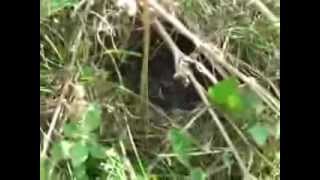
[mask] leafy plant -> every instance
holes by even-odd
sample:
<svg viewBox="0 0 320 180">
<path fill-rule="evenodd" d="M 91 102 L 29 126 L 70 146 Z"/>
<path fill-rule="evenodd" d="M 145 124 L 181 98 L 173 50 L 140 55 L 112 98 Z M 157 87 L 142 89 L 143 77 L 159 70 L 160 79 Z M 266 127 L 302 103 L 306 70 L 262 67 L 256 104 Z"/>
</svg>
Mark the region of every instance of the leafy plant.
<svg viewBox="0 0 320 180">
<path fill-rule="evenodd" d="M 192 141 L 183 133 L 180 130 L 176 129 L 171 129 L 169 133 L 169 139 L 172 146 L 173 152 L 177 154 L 178 156 L 178 160 L 183 164 L 188 167 L 190 166 L 189 163 L 189 158 L 188 153 L 191 152 L 192 148 Z"/>
<path fill-rule="evenodd" d="M 193 143 L 192 139 L 185 133 L 182 130 L 174 128 L 170 130 L 169 135 L 170 144 L 171 144 L 173 152 L 178 156 L 178 160 L 189 169 L 191 174 L 190 175 L 191 180 L 201 180 L 206 179 L 206 173 L 205 173 L 199 168 L 195 168 L 191 166 L 189 153 L 191 153 L 194 148 L 195 143 Z"/>
<path fill-rule="evenodd" d="M 263 126 L 259 124 L 256 124 L 247 130 L 250 135 L 251 135 L 254 140 L 258 145 L 263 146 L 265 144 L 267 140 L 270 135 L 269 131 L 268 130 L 268 129 Z"/>
<path fill-rule="evenodd" d="M 196 168 L 192 170 L 191 171 L 191 180 L 204 180 L 208 177 L 207 176 L 200 168 Z"/>
<path fill-rule="evenodd" d="M 212 104 L 216 105 L 237 119 L 241 118 L 247 122 L 252 125 L 246 130 L 251 136 L 256 143 L 261 146 L 264 145 L 271 134 L 269 132 L 267 128 L 266 128 L 258 122 L 257 115 L 261 113 L 261 109 L 263 109 L 261 101 L 248 89 L 240 89 L 238 81 L 234 78 L 229 78 L 231 79 L 224 80 L 209 88 L 208 90 L 209 98 Z"/>
<path fill-rule="evenodd" d="M 67 123 L 63 126 L 63 130 L 64 138 L 53 143 L 53 146 L 51 150 L 51 159 L 56 163 L 63 161 L 70 161 L 74 172 L 74 176 L 78 179 L 88 179 L 89 175 L 87 174 L 86 169 L 94 167 L 99 169 L 99 163 L 105 162 L 107 160 L 106 147 L 99 143 L 95 131 L 100 127 L 101 121 L 101 117 L 102 111 L 100 105 L 96 103 L 90 103 L 86 111 L 80 120 Z M 87 163 L 91 159 L 95 159 L 97 164 Z M 106 174 L 109 171 L 105 171 Z"/>
<path fill-rule="evenodd" d="M 209 88 L 208 92 L 210 98 L 213 103 L 219 105 L 228 110 L 234 112 L 242 112 L 245 110 L 245 106 L 243 98 L 240 94 L 240 93 L 237 87 L 239 85 L 238 81 L 234 78 L 231 78 L 220 82 L 214 86 Z"/>
</svg>

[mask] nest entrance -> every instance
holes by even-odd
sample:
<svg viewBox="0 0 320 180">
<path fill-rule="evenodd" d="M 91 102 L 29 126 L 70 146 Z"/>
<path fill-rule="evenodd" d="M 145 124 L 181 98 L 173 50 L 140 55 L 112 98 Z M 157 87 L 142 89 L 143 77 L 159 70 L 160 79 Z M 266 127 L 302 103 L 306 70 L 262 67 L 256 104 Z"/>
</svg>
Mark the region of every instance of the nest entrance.
<svg viewBox="0 0 320 180">
<path fill-rule="evenodd" d="M 186 110 L 193 110 L 200 101 L 200 98 L 192 85 L 185 87 L 180 81 L 173 78 L 175 73 L 174 60 L 173 56 L 170 50 L 157 34 L 157 32 L 151 31 L 150 53 L 149 60 L 149 98 L 151 102 L 159 106 L 166 111 L 177 109 Z M 134 58 L 129 60 L 120 67 L 122 74 L 127 80 L 131 89 L 137 93 L 139 93 L 140 77 L 142 66 L 142 58 Z M 143 31 L 133 31 L 129 43 L 130 44 L 128 49 L 143 54 Z M 187 54 L 190 54 L 195 48 L 194 44 L 190 40 L 179 34 L 173 33 L 173 35 L 175 42 L 182 51 Z"/>
</svg>

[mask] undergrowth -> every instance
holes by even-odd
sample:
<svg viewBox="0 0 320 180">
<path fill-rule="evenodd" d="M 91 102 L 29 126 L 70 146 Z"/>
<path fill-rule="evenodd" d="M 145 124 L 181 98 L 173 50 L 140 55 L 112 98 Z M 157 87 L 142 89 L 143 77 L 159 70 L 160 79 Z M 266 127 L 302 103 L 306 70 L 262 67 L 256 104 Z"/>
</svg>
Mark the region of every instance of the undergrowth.
<svg viewBox="0 0 320 180">
<path fill-rule="evenodd" d="M 169 111 L 163 109 L 151 101 L 147 101 L 131 87 L 139 87 L 140 69 L 134 62 L 143 58 L 143 52 L 134 47 L 143 44 L 143 38 L 134 37 L 134 30 L 143 29 L 140 10 L 131 17 L 112 0 L 41 0 L 40 41 L 40 151 L 40 168 L 41 180 L 70 179 L 190 179 L 194 180 L 209 179 L 242 179 L 243 173 L 230 147 L 214 122 L 208 110 L 215 110 L 245 164 L 251 179 L 280 179 L 280 115 L 271 110 L 249 86 L 227 71 L 227 77 L 219 77 L 217 83 L 206 86 L 206 94 L 211 106 L 206 106 L 200 101 L 192 111 L 174 108 Z M 206 0 L 181 0 L 175 1 L 161 0 L 159 2 L 182 21 L 195 34 L 206 41 L 216 44 L 221 50 L 227 62 L 248 77 L 252 77 L 279 101 L 280 72 L 279 68 L 280 56 L 280 31 L 278 26 L 256 6 L 248 1 Z M 275 16 L 279 16 L 280 3 L 276 0 L 263 0 L 262 2 Z M 151 35 L 150 56 L 163 45 Z M 145 117 L 138 110 L 140 106 L 149 110 Z M 124 65 L 132 68 L 133 75 L 128 75 L 128 70 L 121 69 Z M 217 71 L 211 74 L 216 76 Z M 154 80 L 149 77 L 149 82 Z"/>
</svg>

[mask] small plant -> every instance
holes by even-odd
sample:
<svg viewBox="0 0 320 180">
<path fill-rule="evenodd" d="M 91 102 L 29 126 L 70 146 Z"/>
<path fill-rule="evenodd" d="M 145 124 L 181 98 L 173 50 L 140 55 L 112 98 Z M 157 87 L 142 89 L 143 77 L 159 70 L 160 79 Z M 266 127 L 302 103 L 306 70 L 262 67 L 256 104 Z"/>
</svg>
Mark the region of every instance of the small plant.
<svg viewBox="0 0 320 180">
<path fill-rule="evenodd" d="M 171 143 L 173 154 L 174 152 L 177 156 L 178 160 L 185 166 L 189 169 L 190 173 L 190 179 L 193 180 L 202 180 L 206 179 L 206 175 L 201 169 L 196 167 L 197 168 L 192 167 L 190 163 L 190 159 L 189 152 L 190 154 L 194 148 L 195 150 L 195 143 L 193 143 L 192 139 L 185 133 L 182 130 L 174 128 L 170 130 L 169 135 L 170 145 Z"/>
<path fill-rule="evenodd" d="M 229 78 L 231 79 L 224 80 L 213 86 L 208 89 L 209 98 L 212 103 L 223 111 L 230 115 L 237 120 L 243 120 L 251 125 L 245 130 L 250 134 L 253 139 L 259 146 L 264 146 L 267 140 L 271 135 L 270 131 L 266 127 L 267 123 L 259 122 L 257 116 L 261 113 L 261 109 L 263 109 L 261 101 L 248 89 L 243 88 L 239 88 L 239 82 L 234 78 Z"/>
<path fill-rule="evenodd" d="M 87 111 L 83 115 L 81 119 L 71 121 L 63 126 L 63 138 L 54 142 L 51 151 L 50 161 L 53 162 L 53 168 L 63 162 L 71 165 L 72 175 L 70 174 L 73 178 L 84 180 L 94 177 L 98 177 L 102 178 L 111 177 L 118 178 L 122 176 L 125 177 L 124 170 L 121 160 L 113 150 L 102 145 L 98 140 L 97 130 L 98 130 L 101 124 L 101 115 L 102 111 L 100 105 L 96 103 L 92 103 L 88 105 Z M 48 170 L 47 172 L 45 161 L 41 161 L 41 175 L 42 179 L 47 179 L 48 175 Z"/>
</svg>

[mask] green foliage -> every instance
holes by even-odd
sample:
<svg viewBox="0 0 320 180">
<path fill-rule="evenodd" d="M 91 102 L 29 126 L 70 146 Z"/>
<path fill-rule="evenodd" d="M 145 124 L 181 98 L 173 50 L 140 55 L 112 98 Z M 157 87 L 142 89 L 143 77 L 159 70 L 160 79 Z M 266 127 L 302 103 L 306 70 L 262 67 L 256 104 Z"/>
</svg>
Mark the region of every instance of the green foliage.
<svg viewBox="0 0 320 180">
<path fill-rule="evenodd" d="M 177 155 L 178 160 L 189 169 L 191 173 L 190 178 L 193 180 L 199 179 L 200 180 L 206 179 L 206 173 L 205 173 L 199 168 L 193 168 L 190 162 L 190 158 L 189 153 L 191 153 L 194 148 L 195 150 L 195 144 L 191 138 L 185 133 L 182 130 L 174 128 L 170 130 L 169 135 L 169 140 L 172 147 L 173 152 Z"/>
<path fill-rule="evenodd" d="M 102 159 L 106 158 L 105 149 L 103 146 L 97 143 L 90 143 L 92 144 L 88 144 L 89 151 L 91 156 L 98 159 Z"/>
<path fill-rule="evenodd" d="M 178 160 L 183 164 L 188 167 L 190 166 L 189 163 L 189 158 L 188 153 L 190 153 L 192 149 L 191 150 L 193 142 L 188 138 L 186 134 L 177 129 L 171 129 L 169 133 L 169 138 L 174 154 L 175 152 L 178 156 Z"/>
<path fill-rule="evenodd" d="M 88 109 L 83 118 L 84 118 L 82 122 L 82 127 L 88 132 L 90 132 L 95 130 L 100 127 L 101 121 L 101 117 L 102 111 L 100 105 L 96 103 L 93 103 L 89 105 Z"/>
<path fill-rule="evenodd" d="M 75 143 L 70 150 L 70 156 L 73 167 L 78 167 L 84 163 L 87 159 L 89 154 L 89 152 L 88 148 L 85 143 L 79 141 Z"/>
<path fill-rule="evenodd" d="M 84 114 L 83 118 L 78 121 L 73 121 L 66 123 L 63 127 L 63 132 L 64 138 L 60 140 L 55 141 L 51 150 L 51 159 L 56 163 L 63 161 L 71 162 L 74 176 L 78 179 L 85 180 L 90 178 L 89 174 L 87 173 L 87 169 L 90 168 L 94 171 L 101 171 L 100 167 L 100 163 L 108 161 L 107 150 L 103 145 L 98 142 L 98 138 L 95 130 L 99 128 L 101 124 L 101 118 L 102 110 L 100 106 L 96 103 L 91 103 L 88 107 L 87 112 Z M 110 171 L 106 171 L 99 174 L 102 176 Z"/>
<path fill-rule="evenodd" d="M 47 36 L 53 44 L 42 40 L 43 52 L 43 59 L 41 63 L 41 98 L 48 100 L 59 95 L 57 88 L 64 81 L 56 82 L 54 74 L 60 69 L 69 64 L 71 57 L 76 56 L 76 70 L 69 74 L 89 90 L 88 99 L 98 99 L 108 105 L 108 123 L 116 117 L 122 121 L 123 110 L 131 123 L 131 116 L 133 97 L 121 90 L 113 91 L 119 84 L 108 78 L 115 73 L 111 62 L 106 62 L 111 58 L 105 58 L 104 54 L 115 57 L 117 65 L 142 56 L 134 51 L 120 48 L 129 47 L 118 40 L 127 38 L 122 37 L 123 29 L 130 37 L 132 32 L 123 22 L 118 20 L 118 9 L 114 9 L 114 1 L 95 1 L 93 6 L 86 8 L 81 8 L 75 13 L 80 16 L 70 17 L 73 12 L 72 7 L 80 0 L 41 0 L 41 37 Z M 241 63 L 243 59 L 250 67 L 259 69 L 266 77 L 273 81 L 274 76 L 274 48 L 278 49 L 279 29 L 270 29 L 263 19 L 252 16 L 258 12 L 243 2 L 200 0 L 179 0 L 179 5 L 176 14 L 192 31 L 211 42 L 215 42 L 218 47 L 222 47 L 227 58 L 229 52 L 242 60 L 235 61 L 231 57 L 229 62 L 240 71 L 251 75 L 256 73 L 247 68 L 243 69 Z M 41 180 L 70 179 L 84 180 L 93 179 L 128 179 L 128 172 L 133 155 L 132 150 L 126 143 L 120 145 L 124 153 L 119 154 L 115 148 L 106 147 L 99 134 L 99 129 L 103 130 L 103 141 L 116 146 L 123 136 L 114 136 L 112 126 L 101 127 L 101 118 L 102 112 L 99 104 L 90 104 L 88 110 L 81 119 L 69 121 L 62 125 L 62 135 L 59 128 L 54 134 L 48 160 L 40 160 L 40 170 Z M 280 122 L 273 128 L 274 118 L 270 116 L 268 111 L 256 96 L 248 89 L 239 88 L 239 82 L 235 79 L 229 79 L 209 88 L 209 98 L 219 112 L 218 116 L 227 114 L 233 120 L 241 120 L 236 122 L 238 127 L 250 127 L 243 130 L 259 145 L 265 144 L 271 132 L 278 140 L 280 136 Z M 153 171 L 155 179 L 206 179 L 207 164 L 218 162 L 217 169 L 223 163 L 222 169 L 226 166 L 230 173 L 228 178 L 224 176 L 225 172 L 217 172 L 212 179 L 236 179 L 231 172 L 236 172 L 233 167 L 234 159 L 231 153 L 227 152 L 211 155 L 195 155 L 191 152 L 194 144 L 190 137 L 182 131 L 175 129 L 170 132 L 170 141 L 173 153 L 179 157 L 174 161 L 168 158 L 156 164 Z M 208 126 L 207 130 L 193 125 L 192 130 L 197 128 L 197 133 L 189 131 L 206 143 L 209 138 L 208 147 L 224 147 L 225 143 L 215 128 L 207 125 L 208 116 L 201 116 L 195 125 Z M 140 152 L 140 134 L 135 132 L 133 136 L 139 154 L 145 169 L 153 162 L 148 159 L 154 153 L 147 149 Z M 108 21 L 108 25 L 115 33 L 121 35 L 112 38 L 114 48 L 109 46 L 109 38 L 106 32 L 96 33 L 102 21 Z M 226 128 L 231 139 L 239 149 L 241 156 L 247 161 L 247 151 L 233 131 Z M 253 155 L 252 174 L 265 179 L 260 164 L 260 159 Z M 138 165 L 133 163 L 133 170 L 139 179 L 145 179 Z M 101 34 L 107 50 L 100 46 L 96 36 Z M 75 51 L 69 51 L 73 45 L 77 45 L 76 37 L 81 34 L 79 46 Z M 273 160 L 265 146 L 262 154 Z M 127 81 L 126 73 L 121 72 L 123 82 Z M 96 68 L 92 68 L 89 64 L 93 58 Z M 270 8 L 273 2 L 263 2 Z M 135 23 L 125 21 L 135 29 Z M 94 12 L 104 18 L 97 17 L 90 12 Z M 272 121 L 267 124 L 264 116 Z M 136 84 L 136 81 L 129 79 L 130 83 Z M 196 164 L 201 164 L 201 168 L 195 168 Z M 126 107 L 117 109 L 119 104 Z M 209 131 L 202 135 L 199 131 Z M 276 156 L 280 160 L 280 152 Z M 78 79 L 78 69 L 81 73 Z M 121 101 L 114 97 L 121 97 Z M 154 135 L 158 137 L 158 130 Z M 268 175 L 268 179 L 275 179 Z M 111 138 L 108 132 L 112 132 Z M 258 115 L 264 113 L 262 117 Z M 279 152 L 277 148 L 274 152 Z M 116 109 L 112 110 L 113 105 Z"/>
<path fill-rule="evenodd" d="M 93 84 L 95 79 L 95 73 L 93 68 L 89 66 L 83 66 L 82 69 L 80 76 L 80 81 L 88 85 Z"/>
<path fill-rule="evenodd" d="M 77 179 L 82 180 L 89 180 L 89 178 L 87 172 L 86 166 L 83 164 L 81 164 L 81 165 L 74 168 L 74 174 Z"/>
<path fill-rule="evenodd" d="M 261 146 L 265 145 L 266 142 L 270 134 L 269 133 L 268 129 L 263 126 L 259 124 L 255 124 L 255 125 L 248 129 L 248 132 L 252 137 L 257 144 Z"/>
<path fill-rule="evenodd" d="M 237 113 L 243 113 L 248 107 L 247 100 L 246 102 L 245 96 L 242 96 L 240 91 L 238 87 L 239 83 L 238 82 L 235 78 L 229 78 L 231 79 L 224 80 L 209 88 L 208 91 L 209 97 L 212 103 L 220 106 L 224 109 L 230 112 Z"/>
<path fill-rule="evenodd" d="M 194 168 L 196 169 L 192 169 L 191 172 L 191 180 L 204 180 L 208 177 L 207 176 L 200 168 Z"/>
<path fill-rule="evenodd" d="M 63 128 L 64 135 L 69 138 L 76 138 L 81 136 L 82 134 L 81 128 L 79 123 L 75 122 L 71 122 L 66 124 L 65 124 Z"/>
<path fill-rule="evenodd" d="M 52 158 L 57 162 L 61 160 L 66 159 L 70 157 L 70 150 L 72 146 L 73 143 L 67 140 L 60 140 L 62 141 L 55 142 L 51 150 Z"/>
<path fill-rule="evenodd" d="M 48 178 L 48 172 L 46 159 L 41 158 L 40 161 L 40 180 L 47 180 Z"/>
<path fill-rule="evenodd" d="M 228 152 L 224 152 L 226 153 L 223 153 L 223 161 L 226 166 L 230 168 L 231 168 L 232 164 L 234 163 L 234 159 L 231 157 L 233 157 L 232 153 Z"/>
<path fill-rule="evenodd" d="M 52 2 L 52 9 L 54 10 L 58 10 L 66 7 L 71 6 L 77 3 L 79 1 L 77 0 L 54 0 L 50 1 Z"/>
<path fill-rule="evenodd" d="M 236 79 L 235 78 L 231 78 L 220 82 L 213 87 L 210 87 L 209 90 L 210 97 L 211 97 L 213 102 L 220 104 L 228 104 L 228 98 L 233 95 L 237 95 L 237 89 L 238 83 Z"/>
<path fill-rule="evenodd" d="M 208 92 L 209 98 L 213 104 L 220 107 L 235 118 L 240 118 L 246 122 L 253 125 L 247 131 L 251 136 L 256 143 L 261 146 L 265 144 L 270 134 L 268 130 L 258 122 L 257 114 L 258 116 L 263 109 L 262 102 L 258 99 L 256 95 L 248 89 L 244 88 L 242 89 L 238 88 L 238 83 L 236 79 L 230 78 L 231 79 L 224 80 L 209 88 Z M 279 129 L 281 128 L 277 128 L 278 134 L 280 134 Z"/>
<path fill-rule="evenodd" d="M 40 3 L 40 16 L 42 17 L 46 17 L 51 15 L 60 10 L 64 8 L 73 6 L 74 5 L 79 1 L 77 0 L 41 0 Z"/>
</svg>

